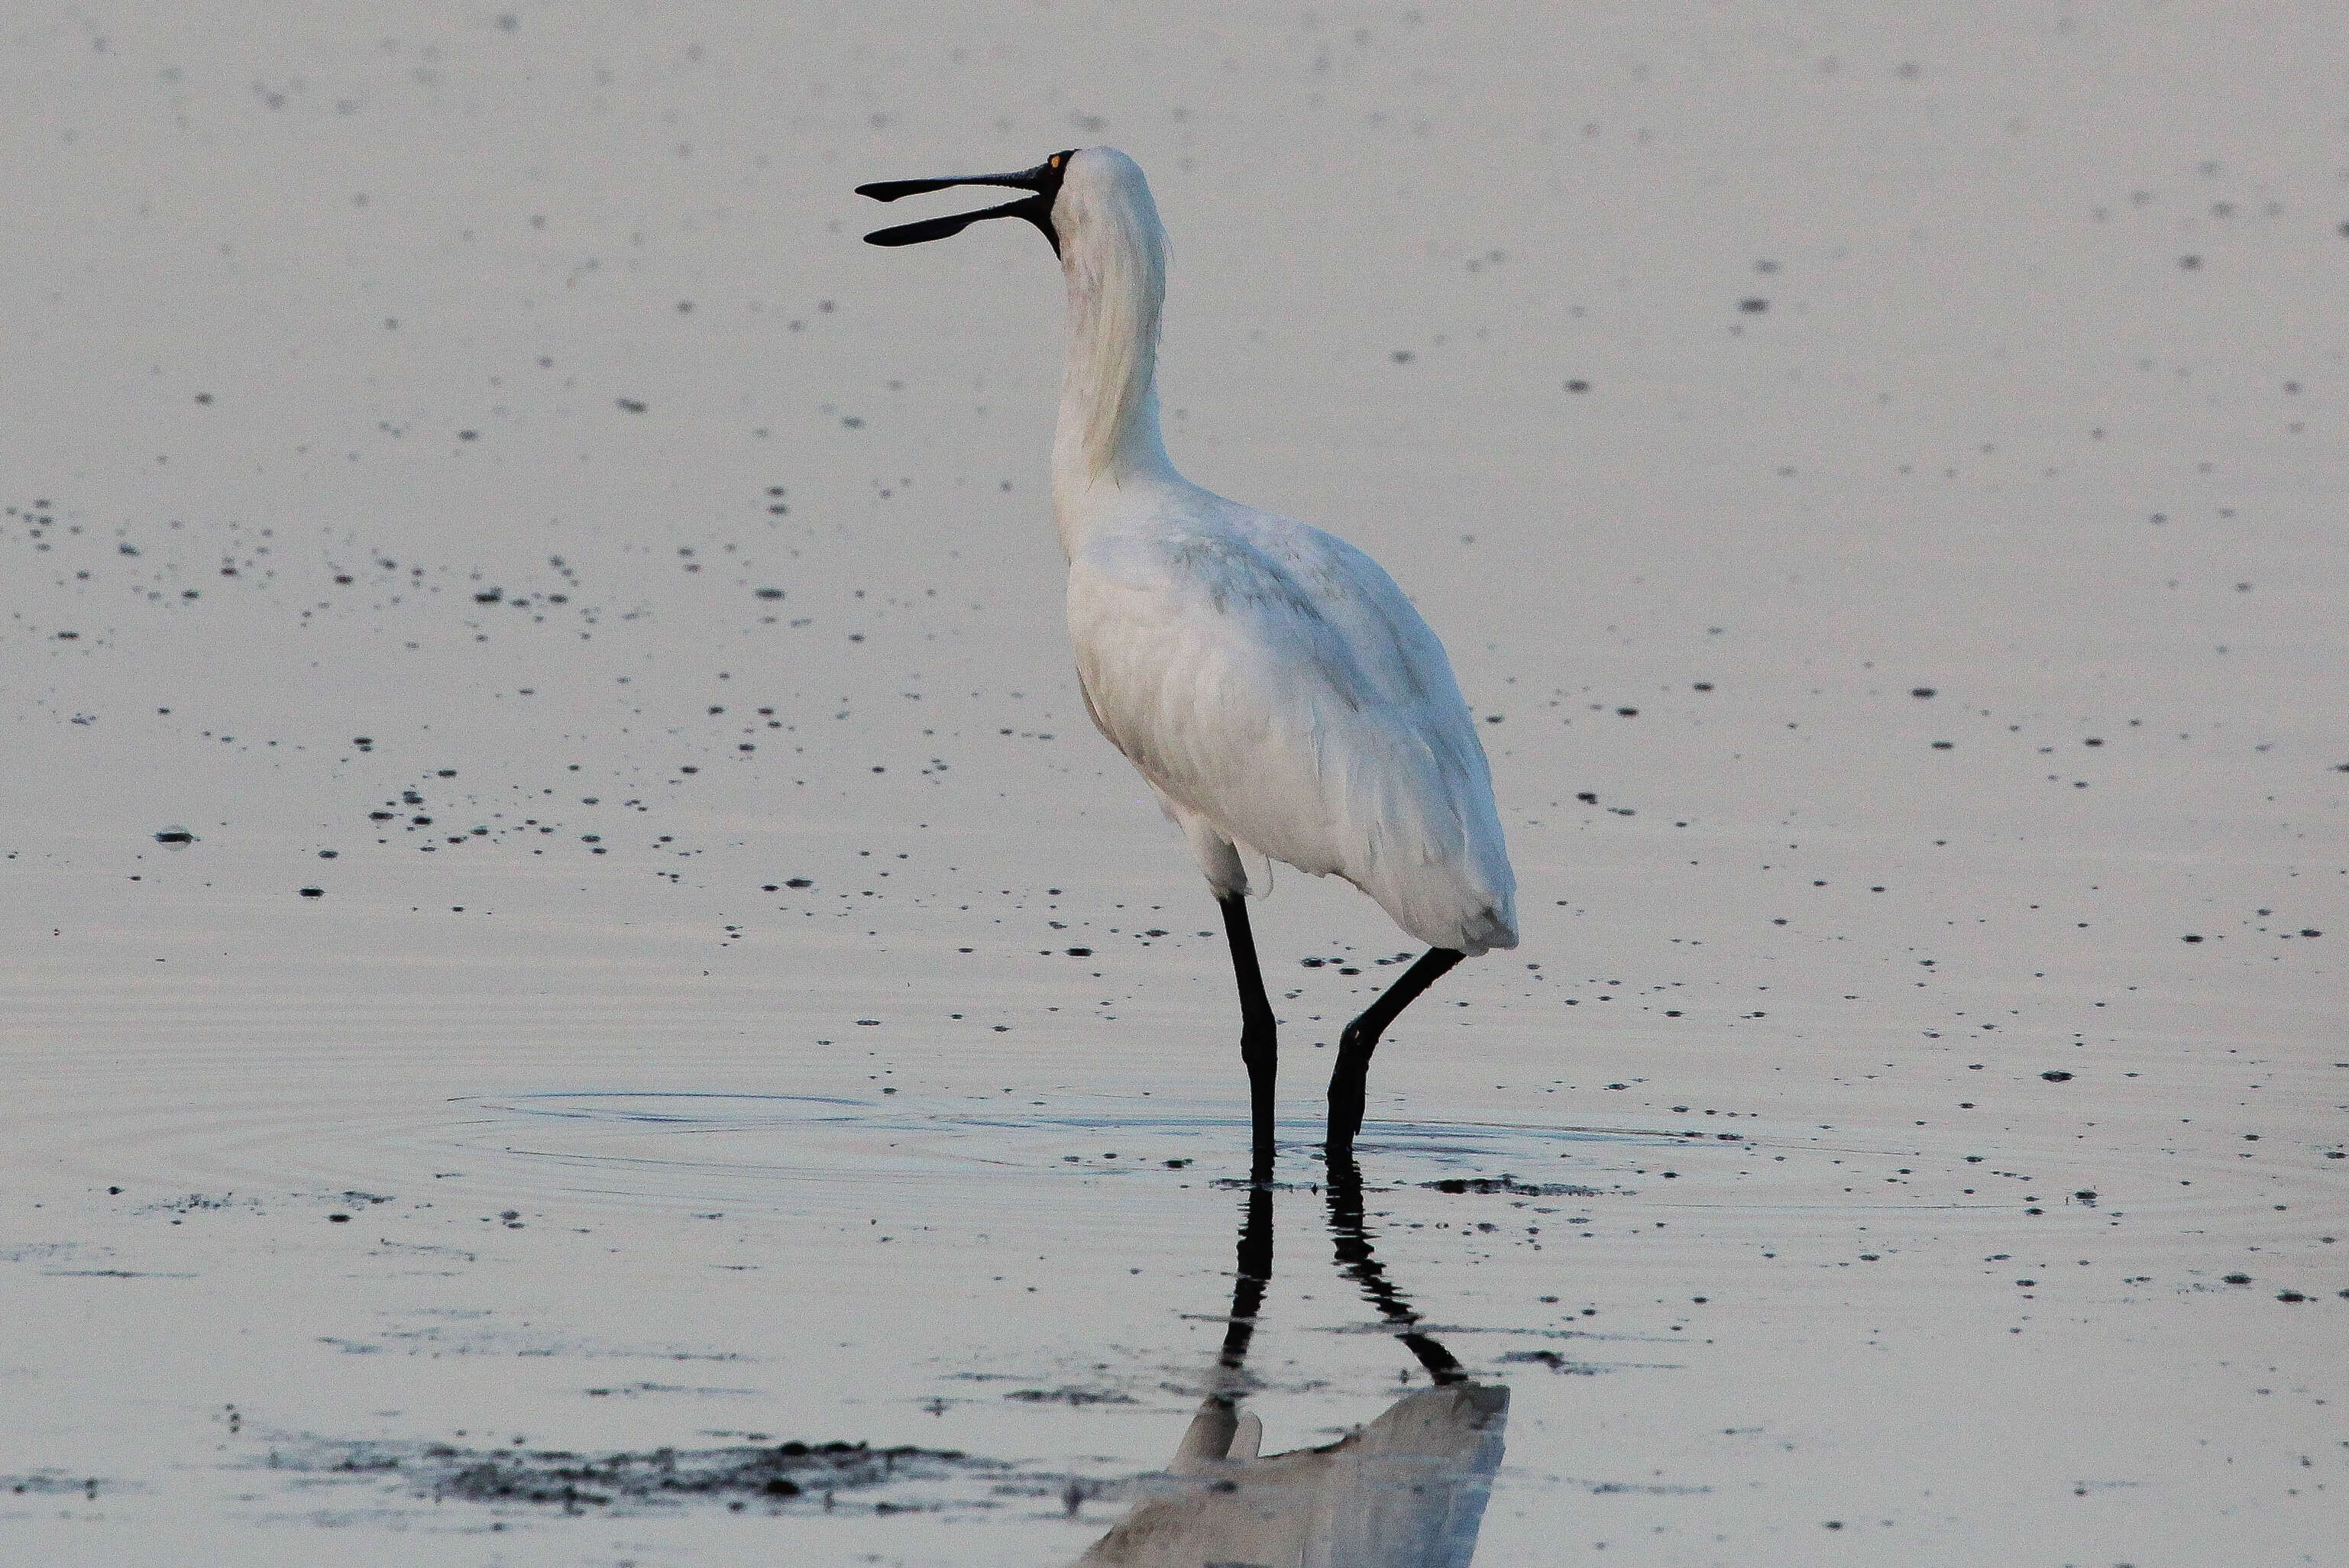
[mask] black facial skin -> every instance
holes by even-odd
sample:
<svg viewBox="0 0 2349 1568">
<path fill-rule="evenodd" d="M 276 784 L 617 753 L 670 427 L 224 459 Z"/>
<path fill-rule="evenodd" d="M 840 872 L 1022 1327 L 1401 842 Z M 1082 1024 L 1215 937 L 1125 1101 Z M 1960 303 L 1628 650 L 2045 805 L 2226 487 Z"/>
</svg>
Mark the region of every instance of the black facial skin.
<svg viewBox="0 0 2349 1568">
<path fill-rule="evenodd" d="M 874 232 L 864 236 L 869 244 L 895 247 L 950 237 L 974 222 L 991 218 L 1021 218 L 1036 225 L 1058 255 L 1061 244 L 1050 216 L 1067 166 L 1076 150 L 1055 152 L 1043 162 L 1027 170 L 992 175 L 892 181 L 868 183 L 856 188 L 857 193 L 883 202 L 960 185 L 990 185 L 1017 189 L 1032 193 L 1020 200 L 978 211 L 932 218 Z"/>
</svg>

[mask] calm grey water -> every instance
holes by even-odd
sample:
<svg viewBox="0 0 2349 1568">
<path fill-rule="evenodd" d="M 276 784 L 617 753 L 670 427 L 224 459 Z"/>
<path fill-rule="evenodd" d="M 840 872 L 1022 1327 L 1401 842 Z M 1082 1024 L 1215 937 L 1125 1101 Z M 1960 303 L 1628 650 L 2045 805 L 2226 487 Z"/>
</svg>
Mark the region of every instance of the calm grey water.
<svg viewBox="0 0 2349 1568">
<path fill-rule="evenodd" d="M 2320 6 L 1874 15 L 1117 10 L 442 12 L 26 10 L 0 30 L 14 190 L 0 587 L 0 1557 L 28 1562 L 1051 1564 L 1119 1560 L 1149 1523 L 1200 1548 L 1344 1563 L 2323 1563 L 2338 1531 L 2344 1382 L 2344 676 L 2340 36 Z M 863 246 L 855 183 L 1108 141 L 1148 169 L 1176 247 L 1163 374 L 1174 459 L 1203 483 L 1343 532 L 1384 560 L 1444 635 L 1481 717 L 1523 886 L 1526 944 L 1449 976 L 1380 1053 L 1357 1197 L 1315 1146 L 1329 1044 L 1404 947 L 1367 901 L 1292 873 L 1255 916 L 1285 1028 L 1284 1143 L 1272 1190 L 1248 1188 L 1236 1018 L 1215 911 L 1146 792 L 1085 722 L 1068 665 L 1045 493 L 1059 286 L 1024 230 L 887 255 Z"/>
</svg>

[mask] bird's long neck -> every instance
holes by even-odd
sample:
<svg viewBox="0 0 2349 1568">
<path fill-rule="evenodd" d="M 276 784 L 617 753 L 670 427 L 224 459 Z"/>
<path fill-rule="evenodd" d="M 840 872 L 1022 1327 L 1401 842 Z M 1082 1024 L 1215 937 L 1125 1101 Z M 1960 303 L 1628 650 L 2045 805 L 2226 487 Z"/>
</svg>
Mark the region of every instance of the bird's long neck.
<svg viewBox="0 0 2349 1568">
<path fill-rule="evenodd" d="M 1157 341 L 1164 280 L 1164 244 L 1145 192 L 1138 208 L 1106 202 L 1089 210 L 1065 238 L 1063 262 L 1069 298 L 1069 340 L 1053 453 L 1053 504 L 1064 550 L 1072 555 L 1091 529 L 1135 487 L 1179 480 L 1163 448 L 1154 379 Z"/>
</svg>

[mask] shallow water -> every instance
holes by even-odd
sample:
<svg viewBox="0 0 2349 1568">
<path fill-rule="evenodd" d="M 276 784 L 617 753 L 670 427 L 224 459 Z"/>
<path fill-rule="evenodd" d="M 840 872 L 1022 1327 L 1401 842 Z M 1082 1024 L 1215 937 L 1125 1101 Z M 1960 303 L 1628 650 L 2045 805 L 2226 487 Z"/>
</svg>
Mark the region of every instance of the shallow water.
<svg viewBox="0 0 2349 1568">
<path fill-rule="evenodd" d="M 2349 1481 L 2349 1200 L 2344 545 L 2337 112 L 2339 29 L 2309 6 L 2237 40 L 2221 8 L 2040 18 L 1586 20 L 1500 8 L 1336 20 L 978 12 L 901 36 L 870 15 L 90 17 L 35 12 L 0 38 L 26 243 L 0 248 L 14 300 L 0 624 L 0 1043 L 8 1136 L 0 1243 L 0 1557 L 131 1563 L 1070 1563 L 1130 1517 L 1211 1530 L 1218 1496 L 1378 1519 L 1423 1562 L 2165 1563 L 2326 1562 Z M 1317 1146 L 1330 1041 L 1407 953 L 1366 901 L 1292 873 L 1254 916 L 1284 1025 L 1283 1140 L 1269 1186 L 1252 1185 L 1223 939 L 1177 837 L 1084 720 L 1069 670 L 1044 491 L 1059 297 L 1032 235 L 874 253 L 851 186 L 1108 139 L 1149 169 L 1176 245 L 1164 370 L 1170 446 L 1202 482 L 1340 530 L 1385 560 L 1446 638 L 1485 727 L 1521 882 L 1526 944 L 1452 974 L 1393 1030 L 1373 1069 L 1359 1221 Z M 1256 1419 L 1264 1459 L 1167 1474 Z M 1406 1473 L 1447 1511 L 1379 1515 Z"/>
</svg>

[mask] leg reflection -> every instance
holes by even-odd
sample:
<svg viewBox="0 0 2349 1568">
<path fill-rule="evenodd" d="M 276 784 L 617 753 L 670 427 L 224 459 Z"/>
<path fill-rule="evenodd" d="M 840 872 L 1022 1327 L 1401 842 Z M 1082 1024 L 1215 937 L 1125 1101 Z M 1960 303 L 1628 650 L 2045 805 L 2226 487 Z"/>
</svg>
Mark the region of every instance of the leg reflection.
<svg viewBox="0 0 2349 1568">
<path fill-rule="evenodd" d="M 1258 1160 L 1244 1206 L 1230 1311 L 1215 1375 L 1208 1392 L 1169 1466 L 1171 1475 L 1201 1475 L 1218 1463 L 1256 1459 L 1261 1442 L 1261 1420 L 1238 1409 L 1247 1387 L 1246 1362 L 1270 1275 L 1273 1257 L 1273 1202 L 1269 1160 Z"/>
<path fill-rule="evenodd" d="M 1340 1270 L 1358 1284 L 1361 1292 L 1440 1387 L 1466 1381 L 1467 1374 L 1443 1346 L 1417 1329 L 1421 1317 L 1375 1259 L 1364 1220 L 1361 1169 L 1350 1151 L 1333 1148 L 1329 1151 L 1327 1195 L 1330 1231 Z"/>
<path fill-rule="evenodd" d="M 1298 1564 L 1311 1568 L 1469 1568 L 1492 1480 L 1502 1456 L 1509 1392 L 1470 1378 L 1453 1356 L 1420 1328 L 1421 1318 L 1375 1259 L 1364 1223 L 1361 1175 L 1350 1158 L 1331 1158 L 1328 1202 L 1337 1260 L 1438 1386 L 1410 1394 L 1336 1444 L 1259 1457 L 1263 1425 L 1240 1407 L 1252 1390 L 1246 1367 L 1272 1271 L 1274 1195 L 1268 1168 L 1259 1163 L 1244 1205 L 1230 1313 L 1209 1386 L 1163 1481 L 1153 1484 L 1128 1516 L 1083 1554 L 1078 1568 L 1200 1568 L 1201 1564 Z"/>
<path fill-rule="evenodd" d="M 1237 1248 L 1235 1284 L 1229 1318 L 1219 1364 L 1226 1374 L 1237 1379 L 1241 1375 L 1271 1274 L 1273 1259 L 1273 1197 L 1268 1163 L 1259 1163 L 1249 1187 Z"/>
</svg>

